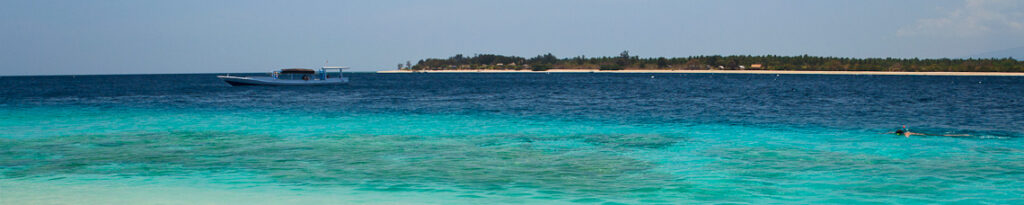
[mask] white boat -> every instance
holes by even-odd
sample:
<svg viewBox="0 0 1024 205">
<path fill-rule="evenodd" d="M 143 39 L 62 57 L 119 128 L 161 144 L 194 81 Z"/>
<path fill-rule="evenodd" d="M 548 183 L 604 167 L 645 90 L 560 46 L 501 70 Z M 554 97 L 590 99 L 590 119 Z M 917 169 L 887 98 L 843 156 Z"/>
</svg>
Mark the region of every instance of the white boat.
<svg viewBox="0 0 1024 205">
<path fill-rule="evenodd" d="M 304 85 L 326 85 L 343 84 L 348 83 L 349 79 L 343 76 L 343 69 L 349 69 L 346 67 L 322 67 L 318 72 L 312 69 L 295 68 L 283 69 L 275 71 L 268 76 L 234 76 L 226 75 L 216 76 L 233 86 L 240 86 L 256 85 L 277 86 Z M 337 70 L 337 75 L 335 76 L 328 72 L 328 70 Z"/>
</svg>

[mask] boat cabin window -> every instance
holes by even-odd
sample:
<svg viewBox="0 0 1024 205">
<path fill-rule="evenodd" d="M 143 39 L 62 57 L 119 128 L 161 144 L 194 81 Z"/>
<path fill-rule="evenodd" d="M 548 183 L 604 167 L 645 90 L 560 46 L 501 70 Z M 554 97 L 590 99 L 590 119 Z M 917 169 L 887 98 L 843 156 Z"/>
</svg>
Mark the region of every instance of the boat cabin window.
<svg viewBox="0 0 1024 205">
<path fill-rule="evenodd" d="M 334 79 L 343 78 L 343 74 L 339 72 L 317 72 L 311 69 L 294 68 L 282 69 L 271 74 L 275 79 L 288 80 L 319 80 Z"/>
<path fill-rule="evenodd" d="M 296 74 L 292 73 L 290 74 L 284 73 L 280 73 L 277 75 L 277 79 L 288 80 L 300 80 L 307 79 L 309 80 L 316 79 L 313 74 Z"/>
</svg>

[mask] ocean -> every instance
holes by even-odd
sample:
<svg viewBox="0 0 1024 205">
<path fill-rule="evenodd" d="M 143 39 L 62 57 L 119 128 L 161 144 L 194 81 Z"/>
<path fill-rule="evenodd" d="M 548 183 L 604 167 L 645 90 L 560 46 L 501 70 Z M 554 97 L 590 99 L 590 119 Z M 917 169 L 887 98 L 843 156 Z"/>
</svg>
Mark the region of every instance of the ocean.
<svg viewBox="0 0 1024 205">
<path fill-rule="evenodd" d="M 34 76 L 0 77 L 0 195 L 0 204 L 579 204 L 668 204 L 705 203 L 842 204 L 892 203 L 901 204 L 962 203 L 1024 204 L 1024 77 L 837 75 L 535 73 L 507 74 L 395 74 L 351 73 L 349 85 L 308 87 L 232 87 L 210 74 L 150 75 Z M 908 137 L 886 134 L 904 126 L 912 132 L 934 134 Z"/>
</svg>

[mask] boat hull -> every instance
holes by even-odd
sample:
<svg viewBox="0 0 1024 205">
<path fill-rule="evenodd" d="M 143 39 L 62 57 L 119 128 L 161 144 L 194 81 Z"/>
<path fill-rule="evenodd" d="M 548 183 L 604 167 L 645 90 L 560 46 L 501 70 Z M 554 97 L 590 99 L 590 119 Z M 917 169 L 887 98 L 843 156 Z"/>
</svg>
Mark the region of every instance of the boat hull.
<svg viewBox="0 0 1024 205">
<path fill-rule="evenodd" d="M 313 79 L 315 80 L 298 80 L 276 79 L 269 77 L 251 77 L 229 76 L 217 76 L 232 86 L 300 86 L 323 85 L 335 85 L 348 83 L 348 78 L 330 78 L 323 80 Z"/>
</svg>

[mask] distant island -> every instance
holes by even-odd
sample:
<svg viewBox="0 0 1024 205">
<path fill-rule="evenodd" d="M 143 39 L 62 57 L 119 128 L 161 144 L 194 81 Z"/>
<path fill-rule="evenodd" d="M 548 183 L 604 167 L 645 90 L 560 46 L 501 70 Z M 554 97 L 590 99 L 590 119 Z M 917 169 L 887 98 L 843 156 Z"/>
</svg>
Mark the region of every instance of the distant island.
<svg viewBox="0 0 1024 205">
<path fill-rule="evenodd" d="M 1024 72 L 1024 63 L 1013 58 L 951 59 L 947 58 L 931 59 L 907 58 L 859 58 L 803 56 L 785 56 L 767 55 L 759 56 L 741 55 L 721 56 L 717 55 L 664 58 L 666 57 L 646 58 L 630 55 L 628 51 L 624 51 L 617 57 L 593 57 L 579 56 L 568 58 L 559 58 L 549 53 L 530 58 L 489 54 L 479 54 L 469 57 L 459 54 L 445 59 L 431 58 L 420 60 L 413 66 L 410 61 L 398 66 L 399 71 L 409 72 L 450 71 L 548 71 L 552 70 L 571 71 L 577 70 L 600 71 L 628 71 L 633 70 L 656 71 L 700 71 L 704 70 L 719 71 L 860 71 L 887 72 Z"/>
</svg>

